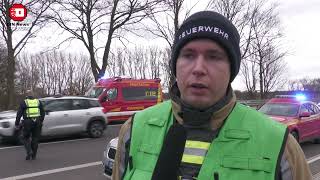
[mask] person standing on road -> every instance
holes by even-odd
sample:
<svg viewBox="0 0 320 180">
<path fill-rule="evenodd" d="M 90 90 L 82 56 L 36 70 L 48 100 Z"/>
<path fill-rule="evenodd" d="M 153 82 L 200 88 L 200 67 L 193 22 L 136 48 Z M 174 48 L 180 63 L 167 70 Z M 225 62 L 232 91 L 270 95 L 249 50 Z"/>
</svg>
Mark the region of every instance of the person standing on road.
<svg viewBox="0 0 320 180">
<path fill-rule="evenodd" d="M 33 93 L 32 91 L 28 90 L 27 92 L 27 96 L 24 101 L 21 102 L 17 113 L 15 124 L 16 130 L 20 130 L 20 127 L 22 127 L 23 141 L 26 150 L 27 156 L 26 155 L 26 160 L 28 160 L 32 159 L 32 160 L 36 159 L 37 152 L 38 146 L 38 141 L 40 136 L 42 125 L 45 115 L 45 113 L 43 107 L 41 103 L 38 99 L 34 98 Z M 21 123 L 20 120 L 23 115 L 23 120 Z"/>
<path fill-rule="evenodd" d="M 258 180 L 262 179 L 269 180 L 311 180 L 311 173 L 303 152 L 296 140 L 289 134 L 286 126 L 277 122 L 249 107 L 242 105 L 236 101 L 235 94 L 232 89 L 231 83 L 237 75 L 240 69 L 241 59 L 239 43 L 240 39 L 237 29 L 230 21 L 220 14 L 212 11 L 202 11 L 192 15 L 183 22 L 176 35 L 172 52 L 171 62 L 171 72 L 175 77 L 176 81 L 170 90 L 171 100 L 149 108 L 137 113 L 122 126 L 119 133 L 119 138 L 112 178 L 116 180 L 122 179 L 129 180 L 175 180 L 179 179 L 188 180 L 196 179 L 201 180 Z"/>
</svg>

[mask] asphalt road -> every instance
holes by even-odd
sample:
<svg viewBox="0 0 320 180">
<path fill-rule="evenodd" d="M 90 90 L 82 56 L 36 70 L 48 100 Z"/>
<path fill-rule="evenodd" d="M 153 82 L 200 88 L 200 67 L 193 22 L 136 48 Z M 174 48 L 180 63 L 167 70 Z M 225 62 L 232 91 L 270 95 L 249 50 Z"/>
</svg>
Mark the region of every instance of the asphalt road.
<svg viewBox="0 0 320 180">
<path fill-rule="evenodd" d="M 25 154 L 23 147 L 19 146 L 12 146 L 4 144 L 0 144 L 0 180 L 26 179 L 31 180 L 54 180 L 58 179 L 79 180 L 99 180 L 108 179 L 101 174 L 103 173 L 101 162 L 102 158 L 102 154 L 107 143 L 113 138 L 117 136 L 120 126 L 119 124 L 115 126 L 109 126 L 105 132 L 104 137 L 96 139 L 91 139 L 84 136 L 71 139 L 60 139 L 53 141 L 42 142 L 39 147 L 38 159 L 31 161 L 24 160 Z M 310 163 L 310 167 L 315 178 L 314 179 L 320 180 L 320 154 L 320 144 L 306 143 L 302 143 L 302 147 L 308 160 Z"/>
<path fill-rule="evenodd" d="M 115 126 L 109 126 L 106 130 L 103 137 L 95 139 L 91 139 L 86 136 L 74 139 L 67 138 L 69 139 L 62 141 L 59 139 L 58 141 L 42 142 L 39 146 L 37 159 L 32 161 L 25 161 L 25 149 L 21 146 L 10 146 L 1 144 L 0 149 L 0 179 L 37 179 L 54 180 L 58 179 L 79 180 L 87 180 L 89 179 L 94 180 L 107 179 L 103 175 L 101 161 L 106 144 L 113 138 L 117 136 L 120 128 L 120 124 Z"/>
</svg>

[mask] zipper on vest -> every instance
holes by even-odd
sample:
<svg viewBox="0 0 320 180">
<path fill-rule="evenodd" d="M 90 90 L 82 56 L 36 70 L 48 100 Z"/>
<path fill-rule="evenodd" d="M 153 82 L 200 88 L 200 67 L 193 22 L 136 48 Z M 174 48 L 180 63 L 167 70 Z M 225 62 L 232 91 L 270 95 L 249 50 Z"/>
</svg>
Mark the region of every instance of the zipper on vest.
<svg viewBox="0 0 320 180">
<path fill-rule="evenodd" d="M 219 180 L 219 176 L 218 172 L 214 172 L 214 180 Z"/>
</svg>

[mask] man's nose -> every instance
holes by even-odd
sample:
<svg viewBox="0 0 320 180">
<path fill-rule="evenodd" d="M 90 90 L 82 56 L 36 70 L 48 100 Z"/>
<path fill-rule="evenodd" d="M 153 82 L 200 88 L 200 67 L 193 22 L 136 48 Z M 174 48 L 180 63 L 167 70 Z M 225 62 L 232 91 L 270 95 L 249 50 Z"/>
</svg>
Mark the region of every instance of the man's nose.
<svg viewBox="0 0 320 180">
<path fill-rule="evenodd" d="M 195 75 L 204 75 L 206 72 L 206 63 L 205 58 L 201 55 L 199 55 L 196 59 L 194 63 L 194 65 L 192 73 Z"/>
</svg>

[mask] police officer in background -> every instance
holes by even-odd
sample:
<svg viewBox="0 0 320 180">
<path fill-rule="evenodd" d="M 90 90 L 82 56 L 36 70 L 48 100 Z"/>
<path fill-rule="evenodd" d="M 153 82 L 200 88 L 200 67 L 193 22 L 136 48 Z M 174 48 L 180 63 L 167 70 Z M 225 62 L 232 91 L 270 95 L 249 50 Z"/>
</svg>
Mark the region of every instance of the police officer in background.
<svg viewBox="0 0 320 180">
<path fill-rule="evenodd" d="M 26 160 L 35 159 L 37 154 L 39 136 L 40 136 L 42 124 L 45 116 L 45 113 L 43 107 L 41 103 L 38 99 L 34 98 L 33 93 L 32 91 L 28 90 L 27 95 L 24 101 L 20 103 L 15 122 L 16 130 L 19 130 L 22 125 L 23 141 L 24 145 L 27 153 Z M 23 121 L 20 122 L 20 120 L 23 115 Z"/>
</svg>

